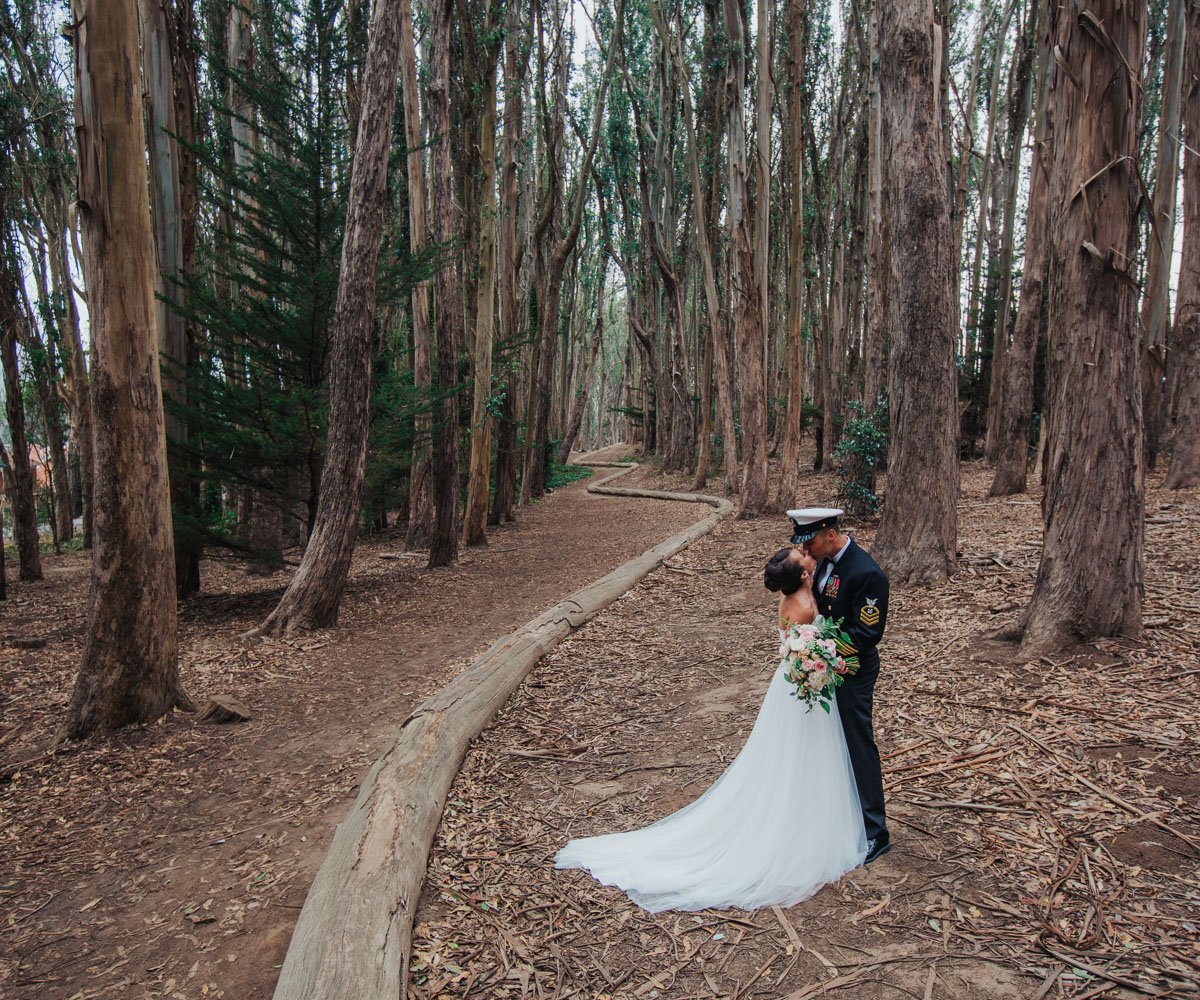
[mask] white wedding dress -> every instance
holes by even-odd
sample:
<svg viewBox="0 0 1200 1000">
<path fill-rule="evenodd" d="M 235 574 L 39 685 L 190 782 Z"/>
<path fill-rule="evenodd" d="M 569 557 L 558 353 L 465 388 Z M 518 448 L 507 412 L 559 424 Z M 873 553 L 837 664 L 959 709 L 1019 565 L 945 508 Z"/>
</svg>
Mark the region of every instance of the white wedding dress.
<svg viewBox="0 0 1200 1000">
<path fill-rule="evenodd" d="M 866 852 L 866 836 L 852 768 L 836 704 L 829 713 L 794 699 L 782 667 L 775 670 L 752 730 L 740 753 L 711 787 L 695 802 L 643 829 L 572 840 L 556 855 L 556 869 L 585 869 L 603 884 L 622 888 L 632 900 L 649 912 L 731 907 L 749 910 L 773 905 L 790 906 L 810 897 L 821 887 L 863 863 Z"/>
</svg>

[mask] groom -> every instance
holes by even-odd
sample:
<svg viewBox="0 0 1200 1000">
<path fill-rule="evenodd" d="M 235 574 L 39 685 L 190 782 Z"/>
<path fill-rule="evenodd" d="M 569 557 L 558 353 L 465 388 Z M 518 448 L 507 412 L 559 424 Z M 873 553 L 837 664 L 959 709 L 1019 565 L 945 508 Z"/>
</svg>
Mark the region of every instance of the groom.
<svg viewBox="0 0 1200 1000">
<path fill-rule="evenodd" d="M 846 677 L 836 697 L 857 786 L 868 842 L 865 863 L 869 863 L 890 849 L 890 837 L 887 829 L 880 759 L 873 735 L 872 711 L 873 692 L 880 665 L 877 648 L 886 624 L 888 604 L 888 579 L 872 557 L 839 529 L 838 518 L 844 511 L 834 508 L 806 508 L 787 511 L 794 528 L 791 544 L 803 546 L 818 562 L 814 578 L 814 594 L 820 614 L 827 619 L 839 620 L 859 658 L 859 671 Z"/>
</svg>

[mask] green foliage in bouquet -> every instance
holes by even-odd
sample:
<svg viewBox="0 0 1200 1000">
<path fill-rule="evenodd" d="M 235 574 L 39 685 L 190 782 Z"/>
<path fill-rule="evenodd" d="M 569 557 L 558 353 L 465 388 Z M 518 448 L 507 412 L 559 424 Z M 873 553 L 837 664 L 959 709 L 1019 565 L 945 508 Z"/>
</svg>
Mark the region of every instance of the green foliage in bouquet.
<svg viewBox="0 0 1200 1000">
<path fill-rule="evenodd" d="M 805 624 L 798 623 L 790 626 L 782 637 L 780 651 L 780 667 L 786 670 L 785 680 L 793 686 L 792 695 L 807 705 L 809 710 L 818 705 L 828 714 L 831 710 L 834 694 L 845 678 L 860 669 L 856 651 L 849 641 L 849 636 L 841 629 L 841 620 L 818 618 L 816 622 Z"/>
</svg>

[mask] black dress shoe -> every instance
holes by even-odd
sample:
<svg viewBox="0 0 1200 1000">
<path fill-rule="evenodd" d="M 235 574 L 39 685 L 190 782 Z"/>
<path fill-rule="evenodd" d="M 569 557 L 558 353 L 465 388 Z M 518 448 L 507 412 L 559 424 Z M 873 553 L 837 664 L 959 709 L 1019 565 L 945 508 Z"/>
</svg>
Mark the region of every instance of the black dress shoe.
<svg viewBox="0 0 1200 1000">
<path fill-rule="evenodd" d="M 889 836 L 885 834 L 884 836 L 868 841 L 867 846 L 867 851 L 863 864 L 868 864 L 877 858 L 889 851 L 891 846 Z"/>
</svg>

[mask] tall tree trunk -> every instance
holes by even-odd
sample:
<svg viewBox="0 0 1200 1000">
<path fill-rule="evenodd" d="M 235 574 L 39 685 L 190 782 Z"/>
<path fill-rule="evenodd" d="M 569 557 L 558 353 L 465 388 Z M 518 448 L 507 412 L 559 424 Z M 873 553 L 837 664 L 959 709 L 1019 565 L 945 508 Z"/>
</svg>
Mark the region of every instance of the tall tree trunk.
<svg viewBox="0 0 1200 1000">
<path fill-rule="evenodd" d="M 993 51 L 993 69 L 989 94 L 987 131 L 982 161 L 982 174 L 979 184 L 979 201 L 975 237 L 975 250 L 971 272 L 966 321 L 967 325 L 966 358 L 972 359 L 977 350 L 983 350 L 983 342 L 979 337 L 981 308 L 980 299 L 983 253 L 987 231 L 987 214 L 992 198 L 992 176 L 996 122 L 999 109 L 999 88 L 1002 75 L 1004 43 L 1017 0 L 1009 0 L 1002 23 L 997 33 Z M 968 114 L 973 114 L 973 109 L 968 109 Z"/>
<path fill-rule="evenodd" d="M 91 547 L 92 515 L 91 409 L 78 309 L 68 265 L 74 233 L 74 202 L 73 155 L 62 119 L 58 114 L 35 115 L 32 125 L 41 148 L 39 155 L 24 156 L 18 166 L 27 179 L 26 187 L 45 232 L 50 280 L 54 295 L 48 298 L 62 337 L 58 345 L 63 357 L 63 376 L 72 431 L 71 444 L 79 460 L 72 498 L 82 504 L 84 549 Z M 10 17 L 0 21 L 14 57 L 24 73 L 21 93 L 28 107 L 42 99 L 45 89 L 57 87 L 57 80 L 45 80 L 45 73 L 53 73 L 53 67 L 40 64 L 28 50 Z M 85 262 L 79 252 L 78 263 L 83 271 Z M 36 194 L 44 186 L 44 197 Z M 36 166 L 36 178 L 30 170 Z"/>
<path fill-rule="evenodd" d="M 774 29 L 774 0 L 756 0 L 756 95 L 755 104 L 756 130 L 754 146 L 755 158 L 755 187 L 754 258 L 755 290 L 758 296 L 759 334 L 759 357 L 762 364 L 762 431 L 764 453 L 767 449 L 769 428 L 768 411 L 769 385 L 768 379 L 771 318 L 768 277 L 770 252 L 771 181 L 772 81 L 772 37 Z M 768 509 L 776 498 L 769 493 L 764 476 L 762 506 Z"/>
<path fill-rule="evenodd" d="M 1009 356 L 1009 333 L 1013 285 L 1013 268 L 1015 216 L 1020 177 L 1021 151 L 1032 100 L 1033 63 L 1040 0 L 1036 0 L 1018 49 L 1014 56 L 1009 112 L 1007 158 L 1000 253 L 999 289 L 1001 302 L 994 330 L 992 362 L 987 409 L 987 430 L 985 453 L 988 464 L 994 464 L 998 457 L 1000 426 L 1002 407 L 1001 398 Z"/>
<path fill-rule="evenodd" d="M 1166 480 L 1167 488 L 1178 489 L 1200 485 L 1200 4 L 1190 3 L 1187 10 L 1187 45 L 1184 76 L 1184 109 L 1183 116 L 1185 147 L 1182 257 L 1174 327 L 1172 331 L 1170 373 L 1175 390 L 1171 395 L 1171 436 L 1173 440 L 1172 457 Z"/>
<path fill-rule="evenodd" d="M 545 491 L 546 469 L 546 446 L 551 404 L 551 385 L 560 315 L 562 279 L 568 260 L 577 243 L 590 184 L 590 174 L 599 142 L 607 92 L 618 53 L 622 46 L 621 36 L 624 18 L 624 0 L 618 0 L 614 14 L 612 37 L 607 40 L 608 52 L 593 110 L 591 127 L 576 181 L 567 228 L 562 237 L 553 241 L 537 291 L 540 347 L 532 384 L 529 411 L 532 418 L 527 429 L 528 444 L 522 493 L 522 499 L 541 497 Z M 539 232 L 553 232 L 553 201 L 550 202 L 551 213 L 539 225 Z M 552 163 L 550 169 L 556 172 L 562 168 Z M 556 154 L 552 148 L 548 153 L 552 157 Z"/>
<path fill-rule="evenodd" d="M 959 298 L 962 267 L 963 239 L 970 167 L 977 155 L 975 151 L 976 131 L 975 127 L 977 92 L 987 32 L 992 20 L 986 16 L 980 16 L 978 31 L 974 45 L 966 101 L 963 107 L 963 132 L 958 148 L 958 166 L 951 206 L 955 259 L 956 302 Z M 878 3 L 872 6 L 872 28 L 877 29 Z M 872 46 L 876 64 L 875 71 L 876 79 L 878 75 L 877 59 L 878 55 L 877 38 Z"/>
<path fill-rule="evenodd" d="M 803 337 L 805 270 L 804 223 L 804 119 L 803 112 L 806 30 L 805 5 L 797 0 L 788 3 L 787 100 L 787 117 L 786 150 L 789 166 L 787 297 L 785 385 L 787 404 L 783 433 L 783 452 L 779 498 L 780 506 L 786 508 L 796 502 L 801 482 L 800 456 L 803 421 L 804 381 L 804 344 Z"/>
<path fill-rule="evenodd" d="M 691 94 L 691 86 L 677 36 L 670 28 L 658 3 L 650 3 L 650 11 L 663 44 L 668 50 L 679 78 L 687 146 L 689 178 L 694 202 L 693 213 L 698 253 L 702 269 L 707 327 L 706 338 L 706 352 L 710 351 L 717 384 L 717 411 L 724 447 L 725 489 L 733 493 L 737 480 L 736 425 L 733 402 L 733 379 L 717 288 L 712 242 L 709 237 L 708 223 L 710 206 L 706 197 L 700 170 L 700 153 Z M 696 488 L 700 488 L 707 474 L 707 462 L 702 462 L 696 472 Z"/>
<path fill-rule="evenodd" d="M 419 95 L 411 0 L 397 0 L 401 49 L 400 66 L 405 130 L 410 250 L 414 257 L 422 254 L 427 246 L 425 152 L 422 144 Z M 416 416 L 410 482 L 408 519 L 405 544 L 409 550 L 427 547 L 432 532 L 433 512 L 431 493 L 431 470 L 432 422 L 429 412 L 423 408 Z M 431 385 L 431 353 L 429 295 L 429 281 L 421 280 L 413 286 L 411 297 L 413 340 L 413 379 L 418 391 L 428 391 Z"/>
<path fill-rule="evenodd" d="M 882 152 L 886 166 L 885 195 L 892 245 L 888 323 L 890 331 L 889 398 L 890 445 L 887 495 L 874 550 L 895 582 L 939 581 L 947 578 L 955 566 L 958 484 L 954 277 L 940 103 L 941 26 L 934 19 L 932 0 L 900 0 L 879 9 Z"/>
<path fill-rule="evenodd" d="M 137 15 L 134 2 L 73 2 L 79 211 L 87 250 L 93 396 L 100 418 L 95 425 L 95 532 L 90 613 L 81 664 L 59 738 L 73 739 L 157 718 L 176 705 L 189 711 L 193 706 L 180 685 L 177 658 L 177 617 L 166 446 L 156 333 L 152 239 L 142 107 Z"/>
<path fill-rule="evenodd" d="M 5 546 L 3 542 L 5 528 L 4 523 L 3 504 L 0 502 L 0 601 L 7 601 L 7 574 Z M 0 441 L 0 456 L 3 460 L 0 466 L 6 473 L 11 467 L 7 451 Z"/>
<path fill-rule="evenodd" d="M 881 147 L 881 117 L 879 84 L 878 5 L 873 5 L 869 30 L 871 57 L 868 154 L 869 160 L 868 260 L 867 265 L 866 315 L 864 337 L 864 402 L 869 411 L 874 408 L 887 386 L 888 340 L 885 322 L 885 306 L 887 299 L 887 278 L 890 271 L 890 242 L 887 237 L 887 222 L 884 212 L 883 183 L 883 165 Z M 955 269 L 956 289 L 959 269 L 956 262 Z M 959 244 L 955 244 L 956 260 Z"/>
<path fill-rule="evenodd" d="M 57 234 L 53 234 L 49 257 L 52 282 L 56 293 L 65 304 L 66 329 L 62 346 L 64 354 L 64 375 L 68 396 L 72 441 L 79 455 L 79 497 L 82 507 L 82 548 L 91 549 L 93 542 L 93 490 L 94 476 L 92 423 L 92 404 L 87 359 L 83 344 L 79 313 L 69 273 L 67 244 L 69 239 L 64 195 L 62 211 L 63 227 Z"/>
<path fill-rule="evenodd" d="M 480 117 L 478 146 L 481 169 L 479 207 L 479 268 L 475 306 L 475 331 L 473 357 L 474 387 L 472 409 L 468 481 L 462 540 L 465 546 L 485 544 L 490 482 L 492 423 L 489 407 L 492 391 L 492 361 L 497 264 L 496 125 L 496 63 L 500 48 L 490 40 L 494 8 L 489 3 L 489 13 L 485 27 L 485 40 L 481 50 L 487 61 L 480 78 L 482 109 Z"/>
<path fill-rule="evenodd" d="M 13 509 L 13 532 L 19 555 L 19 578 L 23 581 L 35 581 L 43 578 L 39 547 L 34 472 L 29 459 L 29 447 L 26 436 L 23 389 L 20 379 L 17 356 L 18 331 L 26 320 L 21 315 L 18 274 L 13 243 L 6 235 L 0 242 L 0 357 L 2 361 L 5 392 L 5 406 L 12 444 L 11 460 L 13 475 L 11 483 L 4 484 Z M 10 216 L 7 207 L 0 202 L 0 219 L 7 228 Z"/>
<path fill-rule="evenodd" d="M 695 457 L 695 430 L 691 407 L 689 361 L 686 348 L 685 313 L 683 278 L 677 266 L 673 237 L 673 174 L 669 159 L 667 134 L 672 122 L 662 115 L 658 120 L 652 159 L 641 138 L 645 129 L 641 119 L 637 94 L 627 72 L 626 78 L 639 146 L 639 174 L 646 243 L 655 262 L 662 284 L 668 364 L 659 370 L 658 412 L 662 431 L 659 435 L 659 447 L 665 471 L 686 472 L 691 470 Z M 670 59 L 668 43 L 663 43 L 656 77 L 660 89 L 659 104 L 664 107 L 675 106 L 675 63 Z"/>
<path fill-rule="evenodd" d="M 739 0 L 724 0 L 725 32 L 729 46 L 726 65 L 727 79 L 728 189 L 727 216 L 730 235 L 734 292 L 732 313 L 737 353 L 743 439 L 743 472 L 740 516 L 749 516 L 765 512 L 769 505 L 767 473 L 767 427 L 765 394 L 764 341 L 765 319 L 761 311 L 761 298 L 757 287 L 754 252 L 750 229 L 751 220 L 747 194 L 748 176 L 744 97 L 746 89 L 745 20 Z"/>
<path fill-rule="evenodd" d="M 520 282 L 523 247 L 518 238 L 519 194 L 517 157 L 523 123 L 523 91 L 529 56 L 528 48 L 529 26 L 522 26 L 520 4 L 510 4 L 506 15 L 505 50 L 505 90 L 500 198 L 499 297 L 500 301 L 500 342 L 507 355 L 502 370 L 503 397 L 497 432 L 495 486 L 489 522 L 499 524 L 512 520 L 519 453 L 517 433 L 519 365 L 514 362 L 521 355 L 520 334 L 525 324 L 520 293 Z"/>
<path fill-rule="evenodd" d="M 181 306 L 186 306 L 187 291 L 194 273 L 199 221 L 199 186 L 195 150 L 199 85 L 195 18 L 192 0 L 174 0 L 174 19 L 171 29 L 172 61 L 174 69 L 175 126 L 179 140 L 175 143 L 179 174 L 182 269 L 182 281 L 175 291 Z M 177 594 L 185 596 L 198 592 L 201 584 L 200 569 L 202 547 L 201 540 L 175 537 Z M 179 465 L 183 466 L 178 490 L 172 489 L 175 504 L 188 504 L 195 518 L 200 517 L 200 479 L 195 460 L 180 455 Z M 191 374 L 199 360 L 198 333 L 195 322 L 185 316 L 183 320 L 183 375 Z M 195 417 L 183 427 L 184 437 L 190 441 L 199 437 L 200 428 Z"/>
<path fill-rule="evenodd" d="M 1146 463 L 1148 470 L 1156 466 L 1164 415 L 1164 378 L 1169 316 L 1169 286 L 1174 240 L 1180 145 L 1179 140 L 1185 39 L 1187 35 L 1186 0 L 1170 0 L 1165 37 L 1166 47 L 1158 128 L 1159 140 L 1151 211 L 1154 224 L 1150 230 L 1140 324 L 1143 331 L 1141 366 Z"/>
<path fill-rule="evenodd" d="M 1044 304 L 1046 269 L 1048 173 L 1050 160 L 1047 108 L 1051 52 L 1051 29 L 1044 9 L 1041 13 L 1037 124 L 1031 159 L 1025 233 L 1025 255 L 1020 294 L 1011 347 L 1004 365 L 1002 386 L 998 397 L 996 418 L 995 473 L 989 493 L 993 498 L 1025 492 L 1029 462 L 1029 441 L 1034 395 L 1034 366 Z"/>
<path fill-rule="evenodd" d="M 699 442 L 696 471 L 692 485 L 693 490 L 700 490 L 706 485 L 712 460 L 712 448 L 713 426 L 712 419 L 713 397 L 713 362 L 714 340 L 711 329 L 706 325 L 700 336 L 702 341 L 701 375 L 699 388 L 701 425 L 698 434 Z M 599 404 L 603 407 L 603 392 Z M 699 295 L 699 289 L 694 294 Z"/>
<path fill-rule="evenodd" d="M 329 356 L 329 408 L 327 444 L 313 530 L 300 565 L 276 608 L 255 632 L 283 636 L 304 628 L 334 626 L 351 562 L 364 483 L 369 430 L 373 327 L 382 226 L 386 215 L 388 154 L 392 137 L 400 47 L 400 20 L 391 0 L 378 0 L 371 14 L 357 138 L 351 172 L 345 230 Z"/>
<path fill-rule="evenodd" d="M 604 327 L 605 270 L 607 266 L 607 259 L 602 256 L 596 303 L 596 315 L 586 363 L 582 367 L 581 376 L 571 397 L 571 408 L 556 458 L 558 464 L 565 464 L 579 434 L 589 396 L 588 390 L 591 384 L 596 361 L 602 342 Z M 601 384 L 601 397 L 604 392 Z"/>
<path fill-rule="evenodd" d="M 1133 256 L 1139 195 L 1136 161 L 1140 84 L 1129 68 L 1142 65 L 1147 7 L 1114 0 L 1094 0 L 1082 10 L 1050 6 L 1054 56 L 1047 113 L 1053 143 L 1049 196 L 1049 332 L 1043 550 L 1032 597 L 1021 621 L 1021 658 L 1033 658 L 1101 635 L 1141 635 L 1144 479 L 1135 284 L 1126 269 Z"/>
<path fill-rule="evenodd" d="M 62 334 L 49 329 L 44 339 L 39 335 L 34 306 L 29 300 L 24 284 L 18 286 L 21 305 L 19 324 L 16 329 L 19 342 L 29 359 L 44 429 L 50 469 L 51 483 L 53 536 L 56 547 L 74 535 L 72 498 L 65 445 L 65 434 L 60 407 L 59 374 L 56 346 Z M 40 234 L 27 233 L 23 241 L 33 265 L 32 269 L 39 303 L 53 303 L 47 278 L 47 248 Z"/>
<path fill-rule="evenodd" d="M 439 398 L 434 425 L 434 448 L 438 458 L 433 477 L 434 523 L 428 566 L 433 567 L 449 565 L 457 560 L 459 544 L 459 434 L 458 401 L 456 397 L 458 351 L 461 340 L 462 318 L 457 260 L 445 260 L 435 279 L 436 351 L 436 390 Z M 456 233 L 450 129 L 450 59 L 453 0 L 434 0 L 430 8 L 430 76 L 427 92 L 430 136 L 433 144 L 431 154 L 433 237 L 442 246 L 450 244 Z"/>
<path fill-rule="evenodd" d="M 261 146 L 257 110 L 252 92 L 242 81 L 255 79 L 255 18 L 265 21 L 263 8 L 240 4 L 229 5 L 226 29 L 226 48 L 229 72 L 227 95 L 234 170 L 246 181 L 253 179 Z M 259 570 L 269 572 L 282 567 L 281 539 L 282 534 L 278 508 L 270 496 L 261 496 L 251 486 L 243 485 L 237 488 L 237 519 L 239 530 L 248 546 L 254 551 Z M 247 193 L 243 198 L 235 198 L 227 223 L 253 238 L 258 207 L 255 195 Z M 252 387 L 260 372 L 247 365 L 240 352 L 231 351 L 226 368 L 226 379 L 240 387 Z M 260 296 L 263 292 L 247 271 L 234 286 L 234 295 Z M 264 468 L 257 470 L 261 478 L 268 478 L 271 470 Z M 254 251 L 261 263 L 264 253 L 260 247 Z M 264 25 L 261 36 L 269 40 L 269 29 Z"/>
<path fill-rule="evenodd" d="M 168 0 L 138 0 L 142 24 L 151 207 L 154 241 L 156 288 L 155 301 L 161 374 L 165 406 L 166 430 L 170 463 L 172 506 L 183 516 L 192 511 L 192 476 L 188 474 L 187 424 L 172 411 L 187 404 L 188 346 L 183 308 L 184 280 L 183 215 L 179 134 L 176 100 L 177 87 L 175 69 L 177 45 L 171 43 L 174 26 L 169 19 Z M 184 598 L 198 588 L 200 548 L 198 532 L 187 529 L 173 531 L 177 594 Z M 191 0 L 179 0 L 181 6 Z"/>
</svg>

